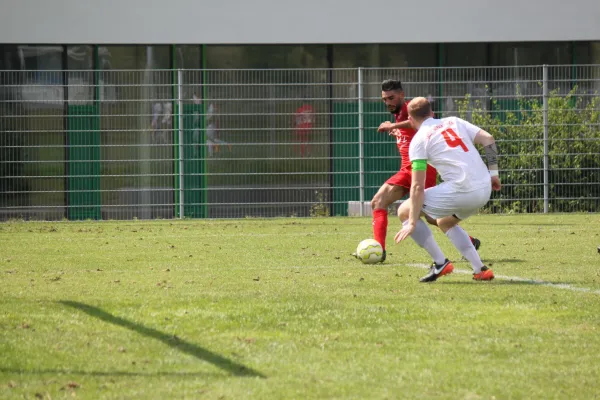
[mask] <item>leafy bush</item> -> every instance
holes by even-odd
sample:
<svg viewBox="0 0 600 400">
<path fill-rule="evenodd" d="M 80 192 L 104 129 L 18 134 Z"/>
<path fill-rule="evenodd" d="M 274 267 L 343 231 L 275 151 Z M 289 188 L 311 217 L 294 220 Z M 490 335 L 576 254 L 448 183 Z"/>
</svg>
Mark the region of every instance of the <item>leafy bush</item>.
<svg viewBox="0 0 600 400">
<path fill-rule="evenodd" d="M 497 99 L 491 98 L 488 105 L 467 96 L 458 102 L 458 116 L 469 120 L 492 134 L 496 138 L 501 155 L 500 165 L 503 188 L 500 193 L 494 194 L 485 211 L 511 213 L 544 211 L 544 112 L 541 98 L 526 98 L 517 92 L 513 110 L 502 110 Z M 548 155 L 549 211 L 564 212 L 600 212 L 600 125 L 600 98 L 596 94 L 592 97 L 576 96 L 576 86 L 566 95 L 559 95 L 558 91 L 551 92 L 548 101 Z"/>
</svg>

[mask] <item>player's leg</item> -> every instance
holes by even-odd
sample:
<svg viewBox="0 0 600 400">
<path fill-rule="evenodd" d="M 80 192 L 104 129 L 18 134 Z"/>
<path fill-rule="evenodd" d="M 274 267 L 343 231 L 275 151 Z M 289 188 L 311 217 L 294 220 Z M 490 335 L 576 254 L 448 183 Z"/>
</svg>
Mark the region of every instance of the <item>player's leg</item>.
<svg viewBox="0 0 600 400">
<path fill-rule="evenodd" d="M 304 148 L 304 151 L 305 155 L 309 157 L 311 154 L 311 148 L 309 138 L 309 133 L 310 131 L 306 132 L 305 132 L 302 139 Z"/>
<path fill-rule="evenodd" d="M 432 216 L 436 217 L 438 226 L 446 235 L 461 254 L 465 258 L 471 263 L 474 273 L 474 279 L 488 280 L 493 279 L 493 272 L 485 267 L 469 236 L 458 224 L 461 221 L 476 213 L 489 199 L 490 191 L 485 189 L 468 193 L 458 193 L 446 184 L 442 184 L 425 192 L 424 209 L 431 210 Z"/>
<path fill-rule="evenodd" d="M 294 137 L 294 141 L 293 146 L 294 152 L 296 155 L 300 155 L 301 153 L 301 148 L 302 144 L 301 135 L 302 134 L 297 131 L 296 130 Z"/>
<path fill-rule="evenodd" d="M 438 277 L 452 273 L 454 267 L 444 255 L 434 238 L 431 229 L 420 218 L 417 222 L 415 229 L 411 235 L 411 237 L 418 245 L 426 250 L 433 259 L 433 263 L 429 273 L 425 277 L 421 278 L 421 282 L 434 282 Z M 398 208 L 398 215 L 403 225 L 408 222 L 410 209 L 412 200 L 410 198 Z"/>
<path fill-rule="evenodd" d="M 470 262 L 473 270 L 473 279 L 478 280 L 490 280 L 494 278 L 493 271 L 484 265 L 469 235 L 457 224 L 462 220 L 454 215 L 438 219 L 438 227 L 442 230 L 465 259 Z"/>
<path fill-rule="evenodd" d="M 469 239 L 473 245 L 476 250 L 478 250 L 481 245 L 481 241 L 478 239 L 469 235 L 467 235 Z M 438 226 L 438 221 L 435 219 L 426 215 L 425 216 L 426 221 L 430 224 L 434 226 Z"/>
<path fill-rule="evenodd" d="M 395 202 L 403 198 L 408 192 L 408 187 L 400 185 L 404 178 L 397 176 L 401 173 L 398 173 L 386 181 L 380 188 L 371 201 L 373 219 L 372 223 L 373 227 L 373 236 L 382 246 L 385 252 L 386 246 L 386 239 L 388 223 L 388 215 L 387 208 Z"/>
<path fill-rule="evenodd" d="M 303 157 L 307 156 L 307 148 L 305 139 L 305 135 L 303 134 L 301 137 L 301 145 L 300 143 L 301 149 L 301 157 Z"/>
<path fill-rule="evenodd" d="M 425 187 L 426 189 L 437 186 L 437 171 L 430 166 L 429 165 L 426 172 L 426 176 Z M 478 250 L 481 244 L 480 240 L 469 235 L 469 237 L 476 250 Z M 426 215 L 425 216 L 426 221 L 431 225 L 438 226 L 436 219 Z"/>
<path fill-rule="evenodd" d="M 219 146 L 222 145 L 227 145 L 230 153 L 231 151 L 231 144 L 223 140 L 219 139 L 214 139 L 214 143 Z"/>
<path fill-rule="evenodd" d="M 297 146 L 298 152 L 303 159 L 306 155 L 307 157 L 307 133 L 304 131 L 300 131 L 298 132 L 297 133 L 297 142 L 298 140 Z"/>
<path fill-rule="evenodd" d="M 437 172 L 434 168 L 429 165 L 428 164 L 426 172 L 425 189 L 434 188 L 437 184 Z M 437 226 L 437 221 L 436 219 L 429 216 L 429 215 L 425 214 L 424 216 L 427 222 L 431 225 Z"/>
<path fill-rule="evenodd" d="M 208 138 L 207 137 L 206 142 L 208 149 L 208 153 L 209 157 L 212 157 L 214 153 L 214 144 L 212 140 Z"/>
<path fill-rule="evenodd" d="M 437 225 L 437 221 L 436 219 L 431 217 L 427 215 L 425 215 L 425 218 L 427 222 L 431 225 L 435 226 L 439 226 Z"/>
</svg>

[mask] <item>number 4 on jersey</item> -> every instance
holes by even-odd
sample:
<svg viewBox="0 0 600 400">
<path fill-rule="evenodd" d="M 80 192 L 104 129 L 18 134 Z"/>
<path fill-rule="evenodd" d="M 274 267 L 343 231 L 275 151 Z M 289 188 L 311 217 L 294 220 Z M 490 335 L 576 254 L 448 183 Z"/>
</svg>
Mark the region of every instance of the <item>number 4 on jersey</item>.
<svg viewBox="0 0 600 400">
<path fill-rule="evenodd" d="M 453 148 L 460 147 L 462 148 L 464 152 L 468 152 L 469 151 L 467 147 L 462 140 L 452 128 L 449 128 L 445 130 L 441 132 L 441 133 L 449 147 Z"/>
</svg>

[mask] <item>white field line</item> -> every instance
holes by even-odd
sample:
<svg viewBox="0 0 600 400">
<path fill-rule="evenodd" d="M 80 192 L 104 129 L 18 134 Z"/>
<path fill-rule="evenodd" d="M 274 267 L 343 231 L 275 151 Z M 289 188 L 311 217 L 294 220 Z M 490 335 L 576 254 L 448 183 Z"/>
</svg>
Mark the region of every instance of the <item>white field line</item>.
<svg viewBox="0 0 600 400">
<path fill-rule="evenodd" d="M 499 279 L 509 281 L 522 282 L 534 285 L 544 286 L 556 289 L 568 290 L 576 292 L 592 293 L 600 295 L 600 290 L 598 290 L 587 288 L 577 287 L 567 284 L 561 284 L 548 282 L 540 280 L 536 280 L 520 277 L 515 276 L 495 275 L 495 279 Z M 424 269 L 429 269 L 432 265 L 424 264 L 405 264 L 411 267 L 414 267 Z M 455 268 L 453 273 L 457 273 L 461 274 L 472 275 L 474 271 L 459 269 Z"/>
<path fill-rule="evenodd" d="M 545 286 L 556 289 L 568 290 L 576 292 L 588 293 L 600 295 L 600 290 L 573 286 L 568 284 L 564 284 L 554 283 L 526 278 L 513 276 L 499 275 L 495 275 L 495 279 L 500 279 L 500 280 L 521 282 L 533 285 Z M 407 264 L 397 263 L 386 264 L 375 264 L 374 267 L 404 267 L 408 266 L 428 270 L 432 266 L 429 264 L 411 263 Z M 472 275 L 472 270 L 464 270 L 455 268 L 453 273 L 468 275 Z M 310 268 L 336 268 L 340 266 L 322 265 L 320 266 L 310 266 Z M 307 268 L 307 266 L 286 266 L 281 268 L 299 269 Z"/>
</svg>

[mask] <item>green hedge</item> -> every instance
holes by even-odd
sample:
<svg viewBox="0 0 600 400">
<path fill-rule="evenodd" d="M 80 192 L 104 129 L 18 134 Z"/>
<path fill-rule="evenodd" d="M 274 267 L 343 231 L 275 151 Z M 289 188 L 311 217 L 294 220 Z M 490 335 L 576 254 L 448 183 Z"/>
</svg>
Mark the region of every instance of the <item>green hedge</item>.
<svg viewBox="0 0 600 400">
<path fill-rule="evenodd" d="M 560 212 L 600 212 L 600 117 L 600 98 L 597 94 L 593 96 L 577 96 L 574 88 L 566 95 L 560 95 L 557 91 L 551 92 L 548 101 L 549 211 Z M 458 102 L 458 116 L 467 119 L 491 133 L 497 140 L 501 156 L 500 165 L 503 190 L 495 195 L 487 208 L 486 212 L 543 212 L 544 113 L 541 99 L 526 98 L 517 93 L 515 100 L 509 110 L 502 111 L 497 99 L 492 98 L 487 111 L 480 101 L 472 101 L 469 96 Z"/>
</svg>

